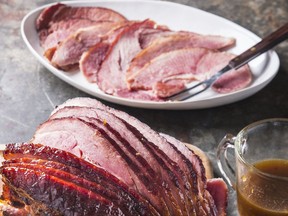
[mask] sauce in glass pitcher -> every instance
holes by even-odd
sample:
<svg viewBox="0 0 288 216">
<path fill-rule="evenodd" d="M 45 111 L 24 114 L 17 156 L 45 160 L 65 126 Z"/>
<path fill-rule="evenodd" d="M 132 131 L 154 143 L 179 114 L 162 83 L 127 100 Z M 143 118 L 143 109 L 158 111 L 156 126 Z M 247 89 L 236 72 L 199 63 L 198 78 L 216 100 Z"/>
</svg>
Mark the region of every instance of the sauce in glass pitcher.
<svg viewBox="0 0 288 216">
<path fill-rule="evenodd" d="M 288 216 L 288 160 L 275 159 L 271 160 L 264 160 L 253 164 L 256 168 L 264 173 L 280 177 L 275 179 L 267 181 L 264 176 L 260 177 L 255 171 L 248 172 L 246 175 L 241 177 L 241 184 L 246 185 L 240 190 L 238 189 L 237 193 L 238 209 L 241 216 Z"/>
</svg>

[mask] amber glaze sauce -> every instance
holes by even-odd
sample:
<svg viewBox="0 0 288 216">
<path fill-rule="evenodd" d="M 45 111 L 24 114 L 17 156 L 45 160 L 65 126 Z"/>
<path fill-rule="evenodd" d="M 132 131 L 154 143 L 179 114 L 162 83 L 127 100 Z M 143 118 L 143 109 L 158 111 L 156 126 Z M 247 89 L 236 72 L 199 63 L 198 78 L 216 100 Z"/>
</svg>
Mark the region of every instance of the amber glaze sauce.
<svg viewBox="0 0 288 216">
<path fill-rule="evenodd" d="M 245 187 L 242 189 L 237 191 L 238 210 L 241 216 L 288 216 L 288 180 L 284 181 L 279 179 L 270 184 L 264 183 L 263 179 L 259 178 L 255 173 L 249 172 L 247 175 L 242 177 Z M 255 163 L 254 166 L 259 170 L 265 173 L 270 174 L 281 177 L 288 177 L 288 160 L 277 160 L 265 160 Z M 261 191 L 256 192 L 253 187 L 252 184 L 256 185 L 260 187 L 265 187 L 265 192 Z M 271 200 L 265 202 L 263 196 Z M 278 198 L 280 198 L 280 201 L 274 201 Z M 275 188 L 279 188 L 278 192 Z"/>
</svg>

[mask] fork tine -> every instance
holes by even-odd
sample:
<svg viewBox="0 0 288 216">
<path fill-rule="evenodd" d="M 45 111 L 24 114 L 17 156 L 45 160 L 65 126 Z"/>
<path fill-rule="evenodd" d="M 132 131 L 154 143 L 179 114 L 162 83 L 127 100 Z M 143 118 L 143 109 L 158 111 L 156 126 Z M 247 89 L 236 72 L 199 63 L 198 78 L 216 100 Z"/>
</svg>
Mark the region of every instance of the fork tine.
<svg viewBox="0 0 288 216">
<path fill-rule="evenodd" d="M 173 95 L 166 99 L 176 101 L 181 101 L 186 100 L 206 90 L 211 85 L 208 85 L 206 81 L 201 81 L 203 82 L 199 82 L 199 83 L 185 89 Z M 190 92 L 194 89 L 201 86 L 205 86 L 203 88 L 193 93 Z"/>
</svg>

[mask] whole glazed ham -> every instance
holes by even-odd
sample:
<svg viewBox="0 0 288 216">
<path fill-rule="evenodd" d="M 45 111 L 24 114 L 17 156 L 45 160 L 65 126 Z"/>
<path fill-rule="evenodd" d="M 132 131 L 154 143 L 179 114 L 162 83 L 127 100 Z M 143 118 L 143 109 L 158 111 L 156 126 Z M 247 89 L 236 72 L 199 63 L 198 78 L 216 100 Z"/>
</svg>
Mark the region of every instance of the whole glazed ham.
<svg viewBox="0 0 288 216">
<path fill-rule="evenodd" d="M 54 110 L 48 120 L 38 127 L 33 137 L 28 143 L 8 144 L 3 153 L 4 161 L 0 169 L 4 185 L 0 209 L 7 215 L 157 215 L 195 215 L 199 216 L 208 215 L 222 216 L 226 215 L 227 196 L 227 187 L 222 179 L 206 179 L 205 168 L 199 156 L 180 141 L 167 135 L 158 133 L 145 124 L 124 112 L 108 107 L 96 100 L 88 98 L 75 98 L 67 101 Z"/>
<path fill-rule="evenodd" d="M 162 101 L 166 98 L 184 89 L 187 83 L 194 81 L 202 81 L 210 77 L 230 61 L 236 55 L 226 52 L 229 48 L 234 46 L 236 42 L 234 38 L 215 35 L 204 35 L 187 31 L 174 31 L 149 19 L 141 20 L 129 20 L 116 11 L 107 8 L 97 7 L 72 7 L 62 4 L 55 4 L 42 11 L 36 21 L 36 26 L 41 44 L 44 50 L 44 56 L 56 67 L 67 72 L 80 70 L 89 82 L 96 83 L 99 89 L 108 94 L 126 98 L 142 100 Z M 212 89 L 218 93 L 230 93 L 244 88 L 250 84 L 253 77 L 248 65 L 236 71 L 233 70 L 222 77 L 213 84 Z"/>
</svg>

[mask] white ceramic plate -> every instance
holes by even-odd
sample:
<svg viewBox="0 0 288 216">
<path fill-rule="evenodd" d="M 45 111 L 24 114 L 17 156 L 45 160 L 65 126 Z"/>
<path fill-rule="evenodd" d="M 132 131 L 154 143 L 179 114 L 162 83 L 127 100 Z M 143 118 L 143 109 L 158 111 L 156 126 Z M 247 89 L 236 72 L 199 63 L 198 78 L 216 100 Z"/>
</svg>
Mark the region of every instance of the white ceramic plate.
<svg viewBox="0 0 288 216">
<path fill-rule="evenodd" d="M 51 5 L 46 5 L 32 11 L 24 17 L 21 27 L 22 36 L 26 44 L 32 53 L 48 70 L 61 79 L 75 87 L 89 94 L 111 102 L 129 106 L 156 109 L 198 109 L 219 106 L 241 100 L 254 94 L 267 85 L 273 78 L 276 74 L 279 68 L 279 58 L 273 50 L 263 54 L 249 64 L 252 70 L 254 77 L 253 83 L 248 87 L 239 91 L 228 94 L 218 94 L 209 90 L 195 97 L 183 102 L 155 102 L 126 99 L 105 94 L 94 84 L 88 83 L 81 73 L 66 73 L 53 67 L 43 56 L 43 50 L 40 46 L 38 36 L 35 27 L 35 21 L 41 10 Z M 128 0 L 104 0 L 102 1 L 69 1 L 61 3 L 73 6 L 99 6 L 113 9 L 121 13 L 129 19 L 136 20 L 141 20 L 149 18 L 160 24 L 166 25 L 173 30 L 187 30 L 205 34 L 214 34 L 232 37 L 236 38 L 237 42 L 236 46 L 229 51 L 235 54 L 239 54 L 255 44 L 261 39 L 253 33 L 234 23 L 223 18 L 204 11 L 187 6 L 170 2 L 145 0 L 132 1 Z"/>
</svg>

